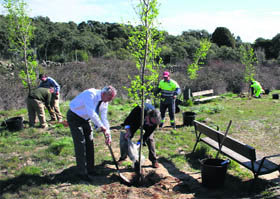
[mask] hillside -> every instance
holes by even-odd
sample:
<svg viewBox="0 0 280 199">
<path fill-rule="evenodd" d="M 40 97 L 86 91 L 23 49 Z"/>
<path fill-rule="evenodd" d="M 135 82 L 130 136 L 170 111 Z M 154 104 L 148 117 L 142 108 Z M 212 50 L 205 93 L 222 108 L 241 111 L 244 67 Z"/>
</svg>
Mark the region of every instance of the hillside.
<svg viewBox="0 0 280 199">
<path fill-rule="evenodd" d="M 87 62 L 72 62 L 61 64 L 52 62 L 48 65 L 41 65 L 36 74 L 43 72 L 54 78 L 61 86 L 61 101 L 69 100 L 85 89 L 93 87 L 96 88 L 101 88 L 106 85 L 110 84 L 117 88 L 118 92 L 118 97 L 123 98 L 127 98 L 127 93 L 124 87 L 130 87 L 130 81 L 129 76 L 133 77 L 137 72 L 134 62 L 115 59 L 94 58 Z M 185 88 L 189 88 L 193 91 L 198 91 L 208 89 L 214 89 L 215 94 L 222 94 L 228 92 L 240 93 L 248 91 L 248 86 L 244 82 L 244 66 L 237 62 L 231 61 L 213 60 L 208 62 L 200 69 L 196 80 L 191 80 L 187 78 L 186 71 L 188 62 L 175 65 L 170 65 L 165 68 L 171 72 L 171 77 L 178 82 L 183 92 Z M 0 62 L 0 91 L 1 95 L 0 102 L 0 110 L 19 109 L 25 107 L 25 99 L 27 95 L 27 90 L 23 88 L 18 76 L 19 70 L 15 68 L 12 64 L 7 64 L 10 62 Z M 262 84 L 263 88 L 272 90 L 276 89 L 280 89 L 280 65 L 258 65 L 256 68 L 256 79 Z"/>
</svg>

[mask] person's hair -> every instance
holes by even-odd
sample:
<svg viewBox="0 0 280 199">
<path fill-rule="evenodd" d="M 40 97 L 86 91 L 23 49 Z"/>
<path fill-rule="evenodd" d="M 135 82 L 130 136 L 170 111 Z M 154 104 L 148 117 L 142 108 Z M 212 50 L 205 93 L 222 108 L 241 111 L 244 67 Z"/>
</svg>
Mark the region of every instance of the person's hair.
<svg viewBox="0 0 280 199">
<path fill-rule="evenodd" d="M 161 120 L 161 116 L 160 112 L 156 109 L 152 110 L 149 110 L 147 113 L 147 114 L 150 118 L 154 118 L 156 122 L 157 125 L 160 124 Z"/>
<path fill-rule="evenodd" d="M 42 77 L 47 77 L 47 75 L 45 74 L 39 74 L 39 79 L 44 78 Z"/>
<path fill-rule="evenodd" d="M 110 86 L 105 86 L 102 90 L 101 92 L 107 95 L 114 97 L 117 93 L 117 91 L 114 87 Z"/>
</svg>

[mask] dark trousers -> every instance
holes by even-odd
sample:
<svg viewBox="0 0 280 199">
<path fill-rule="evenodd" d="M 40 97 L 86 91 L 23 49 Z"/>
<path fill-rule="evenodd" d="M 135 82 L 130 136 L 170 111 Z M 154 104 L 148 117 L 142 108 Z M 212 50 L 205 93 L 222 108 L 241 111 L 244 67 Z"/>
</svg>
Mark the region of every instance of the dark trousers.
<svg viewBox="0 0 280 199">
<path fill-rule="evenodd" d="M 73 140 L 74 144 L 75 153 L 76 159 L 76 163 L 79 170 L 80 174 L 85 174 L 85 175 L 94 170 L 94 146 L 93 141 L 92 128 L 90 124 L 90 121 L 85 120 L 74 113 L 70 110 L 68 110 L 67 115 L 67 121 L 69 125 Z"/>
<path fill-rule="evenodd" d="M 168 109 L 170 120 L 171 122 L 175 122 L 175 100 L 172 100 L 171 103 L 162 103 L 161 101 L 160 105 L 160 109 L 161 115 L 162 120 L 164 120 L 166 111 Z"/>
<path fill-rule="evenodd" d="M 149 152 L 149 159 L 151 162 L 155 162 L 157 160 L 156 155 L 155 148 L 154 133 L 153 133 L 147 138 L 146 142 L 148 146 Z"/>
</svg>

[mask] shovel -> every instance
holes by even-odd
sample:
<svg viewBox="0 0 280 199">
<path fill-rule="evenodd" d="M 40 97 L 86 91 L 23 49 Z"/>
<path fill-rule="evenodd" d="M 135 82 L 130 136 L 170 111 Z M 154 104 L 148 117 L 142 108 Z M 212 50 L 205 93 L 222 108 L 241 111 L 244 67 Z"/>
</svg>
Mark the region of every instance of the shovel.
<svg viewBox="0 0 280 199">
<path fill-rule="evenodd" d="M 218 157 L 220 152 L 221 152 L 221 149 L 225 140 L 230 127 L 232 123 L 232 120 L 230 120 L 230 121 L 227 128 L 223 138 L 220 144 L 219 145 L 219 149 L 217 154 L 216 155 L 216 159 Z"/>
<path fill-rule="evenodd" d="M 131 184 L 130 180 L 129 180 L 122 174 L 120 172 L 117 161 L 116 160 L 112 149 L 110 144 L 107 144 L 108 147 L 113 160 L 117 170 L 117 172 L 123 183 L 124 181 L 124 183 L 129 185 Z M 106 138 L 105 133 L 104 131 L 104 136 L 106 140 Z"/>
</svg>

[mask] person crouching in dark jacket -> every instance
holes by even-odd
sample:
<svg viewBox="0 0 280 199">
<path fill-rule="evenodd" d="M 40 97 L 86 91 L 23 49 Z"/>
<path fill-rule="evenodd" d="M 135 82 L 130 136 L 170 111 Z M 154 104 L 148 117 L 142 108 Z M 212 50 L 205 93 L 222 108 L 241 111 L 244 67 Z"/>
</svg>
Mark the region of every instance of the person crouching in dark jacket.
<svg viewBox="0 0 280 199">
<path fill-rule="evenodd" d="M 148 145 L 149 153 L 149 159 L 152 163 L 152 167 L 156 168 L 160 167 L 159 166 L 156 156 L 155 147 L 154 135 L 154 131 L 160 123 L 161 120 L 160 113 L 153 105 L 146 103 L 145 102 L 144 111 L 144 124 L 143 128 L 145 132 L 143 135 L 143 145 Z M 141 126 L 141 110 L 142 110 L 140 106 L 136 106 L 130 113 L 126 118 L 122 126 L 124 126 L 126 131 L 125 138 L 129 138 L 131 139 L 133 138 L 135 133 Z M 127 158 L 128 152 L 128 147 L 127 142 L 124 144 L 120 145 L 121 155 L 121 156 L 118 162 L 120 164 Z"/>
</svg>

